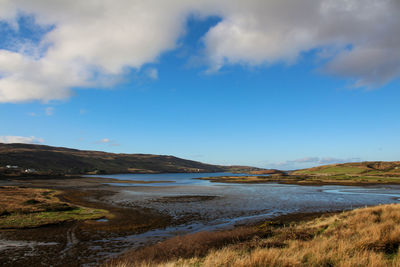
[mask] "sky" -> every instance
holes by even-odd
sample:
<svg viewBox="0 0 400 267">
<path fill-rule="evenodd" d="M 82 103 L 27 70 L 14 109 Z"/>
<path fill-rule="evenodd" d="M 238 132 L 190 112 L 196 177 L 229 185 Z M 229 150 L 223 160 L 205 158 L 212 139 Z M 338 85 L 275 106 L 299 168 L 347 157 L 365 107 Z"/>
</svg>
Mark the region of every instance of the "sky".
<svg viewBox="0 0 400 267">
<path fill-rule="evenodd" d="M 170 155 L 214 164 L 235 165 L 248 165 L 266 168 L 295 169 L 327 164 L 357 161 L 400 160 L 400 78 L 400 2 L 396 0 L 248 0 L 195 1 L 190 0 L 134 1 L 0 0 L 0 143 L 32 143 L 120 153 L 144 153 Z"/>
</svg>

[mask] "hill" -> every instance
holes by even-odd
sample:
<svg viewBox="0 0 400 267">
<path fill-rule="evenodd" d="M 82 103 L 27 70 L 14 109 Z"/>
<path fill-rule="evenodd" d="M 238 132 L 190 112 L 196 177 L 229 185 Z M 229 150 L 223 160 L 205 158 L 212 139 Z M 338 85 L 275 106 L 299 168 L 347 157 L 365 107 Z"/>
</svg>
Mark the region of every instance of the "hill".
<svg viewBox="0 0 400 267">
<path fill-rule="evenodd" d="M 106 174 L 119 173 L 160 173 L 183 172 L 213 172 L 236 171 L 246 171 L 257 170 L 257 168 L 238 166 L 226 166 L 212 165 L 167 155 L 137 154 L 120 154 L 97 151 L 88 151 L 59 147 L 54 147 L 42 145 L 22 144 L 0 144 L 0 166 L 3 172 L 25 172 L 25 171 L 43 174 L 95 174 L 102 173 Z"/>
<path fill-rule="evenodd" d="M 297 175 L 304 175 L 325 176 L 338 175 L 361 176 L 378 176 L 395 177 L 400 176 L 400 161 L 390 162 L 376 161 L 374 162 L 359 162 L 351 163 L 335 164 L 327 165 L 305 169 L 295 171 L 290 174 Z"/>
<path fill-rule="evenodd" d="M 277 183 L 290 184 L 313 185 L 325 185 L 330 184 L 345 185 L 390 184 L 400 184 L 400 162 L 387 162 L 377 161 L 375 162 L 364 162 L 337 164 L 326 165 L 305 169 L 287 172 L 277 170 L 251 171 L 248 173 L 256 175 L 235 177 L 236 176 L 225 176 L 200 178 L 198 179 L 209 180 L 212 182 L 225 183 Z"/>
</svg>

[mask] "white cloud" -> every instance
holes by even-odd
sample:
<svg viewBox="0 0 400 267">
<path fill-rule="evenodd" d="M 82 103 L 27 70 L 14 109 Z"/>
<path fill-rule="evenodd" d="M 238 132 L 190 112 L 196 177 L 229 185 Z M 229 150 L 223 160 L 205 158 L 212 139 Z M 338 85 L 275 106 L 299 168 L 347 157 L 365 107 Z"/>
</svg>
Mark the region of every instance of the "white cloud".
<svg viewBox="0 0 400 267">
<path fill-rule="evenodd" d="M 33 136 L 29 137 L 17 136 L 0 136 L 0 143 L 19 143 L 36 144 L 40 144 L 44 142 L 45 141 L 41 138 L 38 138 Z"/>
<path fill-rule="evenodd" d="M 228 64 L 265 65 L 281 62 L 294 65 L 303 52 L 318 49 L 331 51 L 330 57 L 323 59 L 329 63 L 322 69 L 327 73 L 354 80 L 354 86 L 380 86 L 400 76 L 400 4 L 399 0 L 251 0 L 247 1 L 237 0 L 167 0 L 163 1 L 153 0 L 142 1 L 136 0 L 61 1 L 43 0 L 0 0 L 0 18 L 17 28 L 17 16 L 22 13 L 35 15 L 37 25 L 56 25 L 44 37 L 39 45 L 16 51 L 0 50 L 0 102 L 15 102 L 37 100 L 44 101 L 67 98 L 71 95 L 71 88 L 110 86 L 131 68 L 140 69 L 145 63 L 155 63 L 163 52 L 176 48 L 178 39 L 185 31 L 185 21 L 191 13 L 204 17 L 214 15 L 221 17 L 221 21 L 204 35 L 205 54 L 211 71 L 215 71 Z M 155 70 L 149 77 L 157 77 Z M 24 47 L 22 39 L 19 46 Z"/>
<path fill-rule="evenodd" d="M 45 114 L 48 116 L 52 116 L 54 113 L 54 108 L 52 107 L 47 107 L 45 110 Z"/>
<path fill-rule="evenodd" d="M 111 140 L 107 138 L 102 138 L 104 139 L 99 140 L 99 143 L 110 143 L 111 141 Z"/>
<path fill-rule="evenodd" d="M 107 144 L 108 146 L 115 147 L 120 146 L 120 144 L 113 141 L 108 138 L 104 138 L 96 142 L 98 144 Z"/>
</svg>

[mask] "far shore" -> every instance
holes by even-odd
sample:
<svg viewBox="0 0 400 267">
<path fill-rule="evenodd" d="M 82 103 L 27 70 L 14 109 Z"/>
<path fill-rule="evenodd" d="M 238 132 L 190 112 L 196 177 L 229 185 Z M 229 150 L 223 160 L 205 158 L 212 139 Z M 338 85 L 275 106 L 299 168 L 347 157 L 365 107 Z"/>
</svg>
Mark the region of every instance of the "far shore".
<svg viewBox="0 0 400 267">
<path fill-rule="evenodd" d="M 321 176 L 279 175 L 272 175 L 270 176 L 226 176 L 214 177 L 194 178 L 200 180 L 207 180 L 214 183 L 225 183 L 248 184 L 276 183 L 283 184 L 288 184 L 308 186 L 339 185 L 350 186 L 383 185 L 381 184 L 390 185 L 400 185 L 400 177 L 362 177 L 358 176 L 350 177 Z"/>
<path fill-rule="evenodd" d="M 215 183 L 220 183 L 251 184 L 263 184 L 270 183 L 287 184 L 309 186 L 339 185 L 344 186 L 365 186 L 388 185 L 400 185 L 400 176 L 385 176 L 337 175 L 307 175 L 285 174 L 272 174 L 270 175 L 259 175 L 237 176 L 221 176 L 194 178 L 192 179 L 201 180 L 206 180 Z M 24 176 L 0 176 L 0 181 L 2 180 L 23 182 L 52 180 L 54 182 L 59 181 L 58 182 L 70 180 L 79 180 L 79 184 L 85 184 L 85 185 L 102 183 L 103 184 L 144 184 L 167 183 L 174 183 L 175 181 L 170 180 L 164 181 L 128 180 L 123 180 L 112 178 L 99 177 L 94 175 L 89 177 L 85 175 L 54 175 L 32 176 L 26 175 Z"/>
</svg>

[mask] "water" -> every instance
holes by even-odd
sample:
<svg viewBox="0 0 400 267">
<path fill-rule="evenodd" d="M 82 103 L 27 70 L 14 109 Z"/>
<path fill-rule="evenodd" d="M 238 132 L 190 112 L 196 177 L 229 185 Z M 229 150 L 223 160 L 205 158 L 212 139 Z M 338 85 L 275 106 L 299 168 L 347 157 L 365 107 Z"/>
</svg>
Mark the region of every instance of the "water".
<svg viewBox="0 0 400 267">
<path fill-rule="evenodd" d="M 234 184 L 212 183 L 206 180 L 198 180 L 193 178 L 234 175 L 243 176 L 248 174 L 216 173 L 180 173 L 176 174 L 134 174 L 106 175 L 102 177 L 134 181 L 164 181 L 164 183 L 138 184 L 124 183 L 110 184 L 116 186 L 125 186 L 123 191 L 112 197 L 112 201 L 123 205 L 132 203 L 136 206 L 141 206 L 155 209 L 161 212 L 167 213 L 178 219 L 196 214 L 196 221 L 208 225 L 217 223 L 222 225 L 235 223 L 243 218 L 257 218 L 268 217 L 297 212 L 308 212 L 342 210 L 365 206 L 399 202 L 400 196 L 400 185 L 388 185 L 361 187 L 351 186 L 310 186 L 288 185 L 272 183 L 264 184 Z"/>
<path fill-rule="evenodd" d="M 141 183 L 126 183 L 114 184 L 112 185 L 127 186 L 137 185 L 142 186 L 152 186 L 150 187 L 159 186 L 165 186 L 188 185 L 201 185 L 210 184 L 210 182 L 206 180 L 199 180 L 194 178 L 210 177 L 225 176 L 249 176 L 249 174 L 235 173 L 223 172 L 218 173 L 177 173 L 155 174 L 125 174 L 103 175 L 86 175 L 85 177 L 93 177 L 111 178 L 119 180 L 137 181 L 158 182 L 158 183 L 145 184 Z"/>
</svg>

